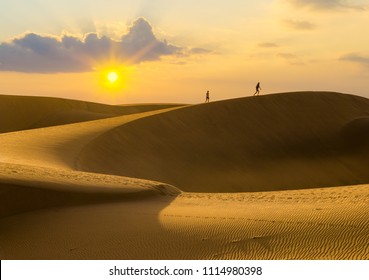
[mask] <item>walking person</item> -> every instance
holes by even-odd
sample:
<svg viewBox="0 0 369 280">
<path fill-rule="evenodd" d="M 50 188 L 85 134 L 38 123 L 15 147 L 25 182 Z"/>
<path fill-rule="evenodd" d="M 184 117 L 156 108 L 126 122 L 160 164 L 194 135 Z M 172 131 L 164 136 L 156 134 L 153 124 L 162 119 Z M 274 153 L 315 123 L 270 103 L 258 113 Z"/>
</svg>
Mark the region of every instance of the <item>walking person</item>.
<svg viewBox="0 0 369 280">
<path fill-rule="evenodd" d="M 256 92 L 254 93 L 254 97 L 255 96 L 259 95 L 260 89 L 261 91 L 260 82 L 258 82 L 256 86 Z"/>
<path fill-rule="evenodd" d="M 206 98 L 205 103 L 209 103 L 210 101 L 210 96 L 209 89 L 206 93 Z"/>
</svg>

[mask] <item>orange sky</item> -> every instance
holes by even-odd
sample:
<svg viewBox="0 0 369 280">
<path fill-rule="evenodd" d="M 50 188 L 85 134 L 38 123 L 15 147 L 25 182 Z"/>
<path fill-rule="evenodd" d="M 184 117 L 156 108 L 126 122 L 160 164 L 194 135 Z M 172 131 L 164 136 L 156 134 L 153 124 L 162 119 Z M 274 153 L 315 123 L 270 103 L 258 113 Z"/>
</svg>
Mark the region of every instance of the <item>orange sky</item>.
<svg viewBox="0 0 369 280">
<path fill-rule="evenodd" d="M 103 4 L 107 1 L 66 1 L 58 3 L 42 0 L 8 1 L 0 11 L 0 93 L 7 94 L 52 96 L 86 100 L 112 104 L 158 102 L 198 103 L 204 101 L 206 90 L 210 91 L 211 101 L 252 95 L 257 81 L 261 82 L 262 94 L 277 92 L 307 90 L 323 90 L 345 92 L 369 97 L 369 53 L 367 49 L 369 41 L 365 27 L 369 26 L 368 1 L 269 0 L 257 1 L 229 0 L 225 1 L 155 1 L 155 5 L 150 1 L 109 1 L 110 5 Z M 119 86 L 106 86 L 105 73 L 109 70 L 119 73 Z"/>
</svg>

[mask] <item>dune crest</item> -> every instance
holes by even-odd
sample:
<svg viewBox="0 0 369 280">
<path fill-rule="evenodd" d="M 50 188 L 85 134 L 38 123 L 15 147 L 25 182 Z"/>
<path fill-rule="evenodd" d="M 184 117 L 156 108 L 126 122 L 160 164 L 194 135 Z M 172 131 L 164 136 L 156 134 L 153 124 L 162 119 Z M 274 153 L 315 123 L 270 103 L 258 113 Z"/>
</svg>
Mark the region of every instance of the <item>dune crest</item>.
<svg viewBox="0 0 369 280">
<path fill-rule="evenodd" d="M 20 96 L 0 95 L 0 133 L 59 125 L 102 119 L 122 115 L 135 114 L 150 111 L 164 109 L 179 106 L 179 104 L 143 104 L 115 106 L 83 101 L 49 97 Z"/>
</svg>

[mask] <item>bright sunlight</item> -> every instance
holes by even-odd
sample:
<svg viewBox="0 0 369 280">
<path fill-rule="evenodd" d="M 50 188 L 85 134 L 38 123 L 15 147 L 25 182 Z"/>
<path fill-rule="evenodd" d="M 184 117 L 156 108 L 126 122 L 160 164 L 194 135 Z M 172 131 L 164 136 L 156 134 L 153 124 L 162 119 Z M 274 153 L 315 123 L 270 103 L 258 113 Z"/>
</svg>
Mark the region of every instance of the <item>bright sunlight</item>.
<svg viewBox="0 0 369 280">
<path fill-rule="evenodd" d="M 100 78 L 101 84 L 104 88 L 109 90 L 109 91 L 113 90 L 114 91 L 122 89 L 123 84 L 124 80 L 123 78 L 124 76 L 121 69 L 116 67 L 109 67 L 107 68 L 106 68 L 100 72 Z"/>
<path fill-rule="evenodd" d="M 113 71 L 111 72 L 109 72 L 107 76 L 107 78 L 111 84 L 113 84 L 117 81 L 119 77 L 117 73 Z"/>
<path fill-rule="evenodd" d="M 99 83 L 101 91 L 105 93 L 115 93 L 113 94 L 121 93 L 127 86 L 129 80 L 132 75 L 133 68 L 125 65 L 116 65 L 110 64 L 112 65 L 103 65 L 96 69 L 99 76 Z"/>
</svg>

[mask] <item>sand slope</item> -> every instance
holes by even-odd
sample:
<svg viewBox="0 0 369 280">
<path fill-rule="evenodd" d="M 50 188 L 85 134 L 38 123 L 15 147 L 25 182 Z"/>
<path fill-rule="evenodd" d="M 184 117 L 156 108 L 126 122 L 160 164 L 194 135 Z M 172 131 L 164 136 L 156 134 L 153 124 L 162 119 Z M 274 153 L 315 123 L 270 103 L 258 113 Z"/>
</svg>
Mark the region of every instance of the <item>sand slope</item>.
<svg viewBox="0 0 369 280">
<path fill-rule="evenodd" d="M 369 122 L 358 127 L 353 121 L 358 118 L 369 119 L 369 100 L 356 96 L 334 93 L 299 92 L 230 100 L 186 107 L 126 124 L 101 136 L 89 144 L 81 154 L 78 167 L 82 170 L 156 180 L 172 184 L 185 191 L 206 192 L 227 192 L 256 191 L 359 184 L 369 182 L 369 154 L 368 145 L 357 146 L 345 140 L 358 137 L 354 133 L 364 134 L 369 128 Z"/>
<path fill-rule="evenodd" d="M 0 162 L 4 162 L 32 166 L 41 166 L 49 168 L 66 169 L 73 170 L 79 155 L 86 145 L 94 139 L 99 136 L 114 128 L 137 119 L 174 109 L 169 107 L 168 109 L 156 110 L 135 114 L 131 114 L 98 120 L 65 125 L 4 133 L 0 134 L 0 141 L 2 148 L 0 155 Z M 105 164 L 101 161 L 100 164 Z"/>
<path fill-rule="evenodd" d="M 351 182 L 365 180 L 368 166 L 366 144 L 368 99 L 334 93 L 291 93 L 263 97 L 239 99 L 172 109 L 165 105 L 151 105 L 144 110 L 139 106 L 127 115 L 118 116 L 78 123 L 18 131 L 22 122 L 16 117 L 2 124 L 14 132 L 0 134 L 0 259 L 369 259 L 369 185 L 339 186 Z M 313 182 L 324 185 L 325 180 L 337 186 L 311 189 L 299 189 Z M 74 122 L 81 121 L 67 108 L 58 117 Z M 20 112 L 32 120 L 32 114 L 25 106 Z M 256 192 L 233 193 L 240 188 Z M 288 169 L 290 176 L 279 176 L 281 172 Z M 115 115 L 114 110 L 107 107 L 105 113 Z M 195 187 L 196 192 L 181 192 L 178 185 L 183 191 Z M 66 101 L 51 99 L 59 106 Z M 138 178 L 120 176 L 127 172 Z M 41 120 L 48 120 L 47 114 L 41 113 Z M 167 182 L 179 182 L 174 187 Z M 37 106 L 38 98 L 31 99 Z M 281 177 L 283 185 L 276 184 Z M 26 125 L 34 125 L 34 119 Z M 144 178 L 164 180 L 153 181 Z M 281 191 L 284 187 L 292 190 Z"/>
<path fill-rule="evenodd" d="M 106 118 L 120 115 L 124 115 L 162 109 L 178 106 L 177 104 L 148 104 L 136 105 L 114 106 L 89 102 L 48 97 L 14 96 L 6 95 L 0 95 L 0 133 L 58 125 L 92 120 Z"/>
<path fill-rule="evenodd" d="M 158 195 L 163 195 L 170 197 L 177 195 L 181 192 L 174 187 L 162 183 L 144 180 L 99 174 L 92 174 L 84 172 L 62 170 L 58 169 L 29 166 L 24 166 L 16 164 L 0 164 L 0 218 L 26 212 L 33 210 L 60 206 L 73 205 L 78 205 L 119 201 L 124 201 L 128 199 L 135 199 Z"/>
</svg>

